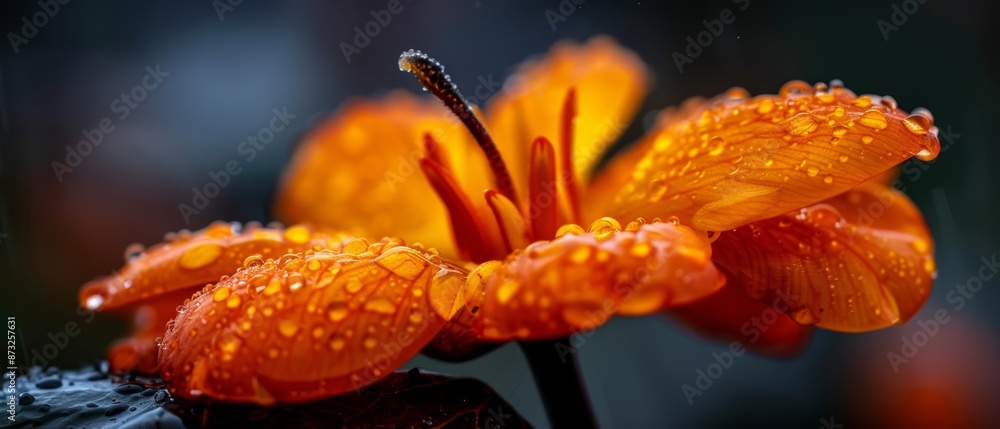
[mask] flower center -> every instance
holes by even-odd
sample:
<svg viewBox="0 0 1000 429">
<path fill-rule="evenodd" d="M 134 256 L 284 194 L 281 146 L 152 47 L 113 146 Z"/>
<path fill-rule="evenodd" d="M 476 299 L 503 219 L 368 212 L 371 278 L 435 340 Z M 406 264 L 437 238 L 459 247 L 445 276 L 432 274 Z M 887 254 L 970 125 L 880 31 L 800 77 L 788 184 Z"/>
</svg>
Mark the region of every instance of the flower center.
<svg viewBox="0 0 1000 429">
<path fill-rule="evenodd" d="M 400 55 L 399 64 L 400 70 L 412 72 L 423 86 L 445 104 L 462 122 L 473 137 L 489 162 L 498 190 L 486 190 L 485 197 L 500 231 L 503 244 L 495 243 L 485 226 L 490 219 L 482 219 L 469 198 L 458 185 L 444 152 L 444 148 L 428 134 L 424 135 L 426 156 L 421 160 L 421 168 L 448 209 L 457 243 L 463 257 L 475 261 L 497 259 L 536 240 L 554 238 L 563 223 L 580 223 L 579 197 L 572 161 L 573 124 L 576 116 L 576 93 L 574 87 L 568 90 L 563 103 L 559 141 L 559 157 L 554 145 L 544 136 L 538 136 L 531 144 L 528 171 L 528 199 L 520 200 L 502 155 L 484 126 L 439 62 L 419 51 L 410 50 Z"/>
</svg>

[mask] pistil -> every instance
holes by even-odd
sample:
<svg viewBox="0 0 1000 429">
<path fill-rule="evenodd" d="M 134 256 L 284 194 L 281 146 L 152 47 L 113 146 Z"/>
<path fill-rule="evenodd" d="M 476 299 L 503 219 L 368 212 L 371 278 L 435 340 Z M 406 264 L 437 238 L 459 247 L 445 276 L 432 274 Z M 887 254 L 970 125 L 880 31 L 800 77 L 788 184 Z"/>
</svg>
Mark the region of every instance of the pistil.
<svg viewBox="0 0 1000 429">
<path fill-rule="evenodd" d="M 472 110 L 468 102 L 451 81 L 449 76 L 444 73 L 444 66 L 434 59 L 419 51 L 410 50 L 403 53 L 399 59 L 400 70 L 412 72 L 423 86 L 444 103 L 463 123 L 475 139 L 487 158 L 494 175 L 500 193 L 516 205 L 519 201 L 510 174 L 502 157 L 492 138 Z"/>
</svg>

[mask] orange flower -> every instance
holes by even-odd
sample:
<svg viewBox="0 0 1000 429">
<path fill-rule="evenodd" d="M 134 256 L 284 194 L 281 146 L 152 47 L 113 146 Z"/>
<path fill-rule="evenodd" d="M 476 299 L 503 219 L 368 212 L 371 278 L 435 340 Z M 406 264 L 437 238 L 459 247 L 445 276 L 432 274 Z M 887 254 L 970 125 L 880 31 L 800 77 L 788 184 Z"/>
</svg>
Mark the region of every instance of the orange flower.
<svg viewBox="0 0 1000 429">
<path fill-rule="evenodd" d="M 640 59 L 603 37 L 583 44 L 559 43 L 545 58 L 524 64 L 483 112 L 467 104 L 436 61 L 416 51 L 402 54 L 400 68 L 411 72 L 446 105 L 397 92 L 377 100 L 352 102 L 308 137 L 293 158 L 280 187 L 276 209 L 279 219 L 379 241 L 314 238 L 326 242 L 305 249 L 285 243 L 269 248 L 276 260 L 253 258 L 238 271 L 233 262 L 258 251 L 234 248 L 218 265 L 237 272 L 190 298 L 165 334 L 158 357 L 162 374 L 176 394 L 261 403 L 298 402 L 349 391 L 380 379 L 422 350 L 436 356 L 467 359 L 502 341 L 555 339 L 600 326 L 615 314 L 637 316 L 675 309 L 697 324 L 716 331 L 734 328 L 732 314 L 746 315 L 759 301 L 787 312 L 775 341 L 795 342 L 806 335 L 798 324 L 856 333 L 906 322 L 927 298 L 934 272 L 930 235 L 916 206 L 876 178 L 910 157 L 934 158 L 940 147 L 928 112 L 907 114 L 889 97 L 856 96 L 840 84 L 787 83 L 777 94 L 752 97 L 739 88 L 711 100 L 692 100 L 662 114 L 654 131 L 597 173 L 592 172 L 636 110 L 650 80 Z M 146 272 L 170 268 L 192 245 L 181 243 L 171 257 L 142 256 Z M 213 280 L 191 275 L 163 280 L 189 286 Z M 846 216 L 877 205 L 879 213 L 853 220 Z"/>
</svg>

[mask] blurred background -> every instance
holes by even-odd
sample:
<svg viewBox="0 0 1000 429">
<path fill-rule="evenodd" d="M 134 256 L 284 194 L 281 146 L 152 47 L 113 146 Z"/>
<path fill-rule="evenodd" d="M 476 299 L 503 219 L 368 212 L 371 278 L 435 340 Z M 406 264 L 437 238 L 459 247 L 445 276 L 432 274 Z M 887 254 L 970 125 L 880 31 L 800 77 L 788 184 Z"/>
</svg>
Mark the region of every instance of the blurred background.
<svg viewBox="0 0 1000 429">
<path fill-rule="evenodd" d="M 653 70 L 655 86 L 623 142 L 637 140 L 657 110 L 696 95 L 711 96 L 738 85 L 754 94 L 773 93 L 791 78 L 814 82 L 842 79 L 856 93 L 892 94 L 904 109 L 929 108 L 942 132 L 949 130 L 954 140 L 934 163 L 902 175 L 906 192 L 923 211 L 934 234 L 939 274 L 929 301 L 910 324 L 859 336 L 818 331 L 803 354 L 783 361 L 746 353 L 690 405 L 682 390 L 729 345 L 702 339 L 664 318 L 616 319 L 589 337 L 578 352 L 596 414 L 603 427 L 842 427 L 905 426 L 999 427 L 996 399 L 1000 394 L 997 278 L 981 277 L 983 286 L 957 310 L 948 293 L 980 276 L 980 267 L 1000 251 L 997 221 L 1000 147 L 988 128 L 999 118 L 998 3 L 985 1 L 947 2 L 936 0 L 811 2 L 754 0 L 683 2 L 401 0 L 402 10 L 361 50 L 346 59 L 340 43 L 353 43 L 356 26 L 363 27 L 388 2 L 380 0 L 343 5 L 320 2 L 202 1 L 192 2 L 68 2 L 33 31 L 24 23 L 44 8 L 38 1 L 4 2 L 0 28 L 5 35 L 0 71 L 3 197 L 0 218 L 2 315 L 18 317 L 22 353 L 42 347 L 69 322 L 79 323 L 81 331 L 49 364 L 72 368 L 102 356 L 106 344 L 125 333 L 125 322 L 103 315 L 91 319 L 76 312 L 79 285 L 122 266 L 122 252 L 131 243 L 156 244 L 167 231 L 201 228 L 213 220 L 268 221 L 270 196 L 296 139 L 349 98 L 370 96 L 397 88 L 420 91 L 413 77 L 397 70 L 399 52 L 419 48 L 443 61 L 458 86 L 471 92 L 482 78 L 503 79 L 523 58 L 544 52 L 557 40 L 609 34 L 639 54 Z M 419 357 L 411 364 L 486 381 L 538 428 L 548 424 L 527 365 L 516 347 L 509 346 L 474 362 L 454 366 Z M 246 159 L 236 151 L 238 144 L 267 125 L 275 108 L 297 115 L 204 209 L 185 220 L 177 209 L 232 159 Z M 681 72 L 672 57 L 727 8 L 736 19 Z M 912 358 L 894 369 L 887 356 L 896 352 L 941 308 L 952 317 Z M 115 127 L 92 152 L 68 164 L 67 150 L 107 120 Z M 132 91 L 150 71 L 160 71 L 141 92 Z M 141 96 L 141 100 L 120 101 L 123 92 Z M 69 171 L 53 168 L 53 162 L 65 163 Z"/>
</svg>

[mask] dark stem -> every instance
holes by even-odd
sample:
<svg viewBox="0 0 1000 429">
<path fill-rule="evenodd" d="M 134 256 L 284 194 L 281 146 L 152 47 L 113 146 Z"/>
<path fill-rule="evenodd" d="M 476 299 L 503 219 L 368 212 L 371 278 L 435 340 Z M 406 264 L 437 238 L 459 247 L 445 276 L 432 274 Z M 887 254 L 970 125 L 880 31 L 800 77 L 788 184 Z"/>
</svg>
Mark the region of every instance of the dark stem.
<svg viewBox="0 0 1000 429">
<path fill-rule="evenodd" d="M 548 341 L 525 341 L 519 343 L 527 359 L 542 398 L 551 426 L 556 429 L 567 428 L 597 428 L 575 356 L 576 351 L 566 338 Z"/>
</svg>

